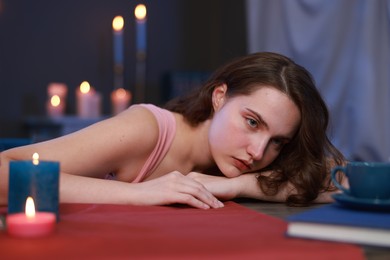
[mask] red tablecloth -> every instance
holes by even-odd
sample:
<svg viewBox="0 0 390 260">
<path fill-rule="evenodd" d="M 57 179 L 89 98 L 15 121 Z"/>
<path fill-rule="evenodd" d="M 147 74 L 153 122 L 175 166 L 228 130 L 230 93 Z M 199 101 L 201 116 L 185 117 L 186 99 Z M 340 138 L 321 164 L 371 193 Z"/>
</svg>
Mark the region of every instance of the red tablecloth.
<svg viewBox="0 0 390 260">
<path fill-rule="evenodd" d="M 54 234 L 48 237 L 36 239 L 20 239 L 9 237 L 5 231 L 0 232 L 0 259 L 26 258 L 37 259 L 184 259 L 323 259 L 363 259 L 363 253 L 359 247 L 346 244 L 291 238 L 285 236 L 287 222 L 256 212 L 233 202 L 226 202 L 224 208 L 219 209 L 203 210 L 186 207 L 151 206 L 147 207 L 112 205 L 64 204 L 60 205 L 60 221 Z"/>
</svg>

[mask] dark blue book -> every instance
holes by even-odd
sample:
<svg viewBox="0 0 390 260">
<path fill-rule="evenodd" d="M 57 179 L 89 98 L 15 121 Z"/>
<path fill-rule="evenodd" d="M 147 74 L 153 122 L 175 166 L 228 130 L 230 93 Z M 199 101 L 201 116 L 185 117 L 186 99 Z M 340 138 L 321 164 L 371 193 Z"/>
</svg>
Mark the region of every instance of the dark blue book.
<svg viewBox="0 0 390 260">
<path fill-rule="evenodd" d="M 372 211 L 355 209 L 341 206 L 337 203 L 333 203 L 310 210 L 294 215 L 289 216 L 286 220 L 288 221 L 287 235 L 293 237 L 334 241 L 352 243 L 364 245 L 370 245 L 384 247 L 390 247 L 390 211 Z"/>
</svg>

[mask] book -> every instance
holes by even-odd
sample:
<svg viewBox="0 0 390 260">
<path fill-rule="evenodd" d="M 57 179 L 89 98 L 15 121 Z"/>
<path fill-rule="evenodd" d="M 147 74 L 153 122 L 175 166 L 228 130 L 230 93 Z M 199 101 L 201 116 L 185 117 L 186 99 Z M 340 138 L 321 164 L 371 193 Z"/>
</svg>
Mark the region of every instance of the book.
<svg viewBox="0 0 390 260">
<path fill-rule="evenodd" d="M 287 217 L 288 225 L 286 232 L 287 236 L 314 239 L 342 242 L 383 247 L 390 247 L 390 211 L 374 211 L 360 210 L 344 207 L 336 203 L 333 203 Z"/>
</svg>

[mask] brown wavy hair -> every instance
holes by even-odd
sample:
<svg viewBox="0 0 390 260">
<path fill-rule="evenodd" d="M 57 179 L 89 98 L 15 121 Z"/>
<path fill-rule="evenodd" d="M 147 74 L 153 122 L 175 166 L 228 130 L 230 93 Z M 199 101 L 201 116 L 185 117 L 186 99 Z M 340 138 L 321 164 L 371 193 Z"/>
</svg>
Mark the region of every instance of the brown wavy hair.
<svg viewBox="0 0 390 260">
<path fill-rule="evenodd" d="M 242 95 L 249 95 L 262 86 L 271 86 L 288 95 L 301 111 L 301 123 L 292 141 L 285 145 L 277 158 L 269 165 L 259 173 L 258 178 L 259 186 L 266 195 L 275 195 L 284 184 L 291 183 L 297 191 L 288 195 L 286 201 L 287 205 L 306 205 L 317 198 L 319 193 L 332 189 L 329 176 L 330 168 L 333 164 L 343 164 L 344 156 L 332 145 L 326 134 L 329 121 L 329 113 L 325 103 L 315 86 L 314 80 L 307 70 L 283 55 L 267 52 L 260 52 L 239 58 L 219 68 L 204 85 L 185 96 L 171 100 L 164 106 L 168 110 L 182 114 L 187 121 L 193 126 L 213 117 L 212 94 L 214 88 L 223 84 L 227 84 L 227 98 Z M 270 175 L 263 172 L 272 171 Z"/>
</svg>

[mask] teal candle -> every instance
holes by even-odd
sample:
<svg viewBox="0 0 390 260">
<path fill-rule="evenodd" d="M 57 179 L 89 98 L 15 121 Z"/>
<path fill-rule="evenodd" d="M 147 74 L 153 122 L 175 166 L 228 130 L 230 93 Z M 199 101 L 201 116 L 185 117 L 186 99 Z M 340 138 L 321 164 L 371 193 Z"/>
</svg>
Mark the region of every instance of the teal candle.
<svg viewBox="0 0 390 260">
<path fill-rule="evenodd" d="M 51 212 L 56 214 L 58 220 L 59 215 L 59 171 L 60 169 L 59 162 L 49 161 L 38 161 L 33 160 L 31 161 L 11 161 L 9 167 L 9 183 L 8 206 L 8 214 L 24 212 L 25 208 L 26 199 L 30 196 L 34 199 L 36 210 L 42 212 Z"/>
</svg>

